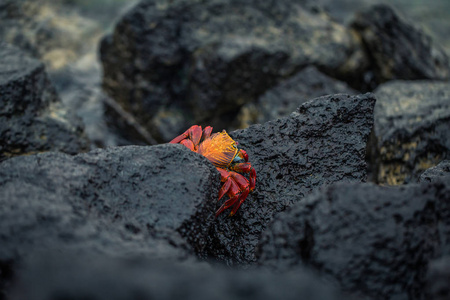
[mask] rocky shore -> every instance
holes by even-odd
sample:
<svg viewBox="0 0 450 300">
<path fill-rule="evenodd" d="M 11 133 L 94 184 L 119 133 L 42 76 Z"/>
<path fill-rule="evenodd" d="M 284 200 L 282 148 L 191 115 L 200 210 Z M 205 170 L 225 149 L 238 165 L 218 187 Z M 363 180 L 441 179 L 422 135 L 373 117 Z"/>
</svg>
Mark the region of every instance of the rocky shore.
<svg viewBox="0 0 450 300">
<path fill-rule="evenodd" d="M 424 31 L 387 5 L 376 5 L 359 12 L 346 24 L 336 21 L 325 7 L 312 1 L 142 0 L 118 17 L 111 31 L 98 42 L 103 79 L 91 80 L 99 69 L 71 69 L 83 64 L 88 46 L 74 46 L 71 39 L 65 39 L 59 24 L 68 11 L 56 10 L 45 0 L 39 6 L 28 0 L 18 1 L 0 0 L 0 79 L 0 300 L 53 299 L 292 299 L 450 300 L 450 66 L 448 54 Z M 181 145 L 165 143 L 194 124 L 214 126 L 214 132 L 225 129 L 246 153 L 257 175 L 256 186 L 233 218 L 224 213 L 215 218 L 221 185 L 219 173 L 207 159 Z M 80 27 L 77 39 L 84 37 L 86 27 Z M 73 14 L 68 20 L 84 23 Z M 77 76 L 67 76 L 69 70 L 76 70 Z M 51 17 L 42 22 L 42 12 Z"/>
</svg>

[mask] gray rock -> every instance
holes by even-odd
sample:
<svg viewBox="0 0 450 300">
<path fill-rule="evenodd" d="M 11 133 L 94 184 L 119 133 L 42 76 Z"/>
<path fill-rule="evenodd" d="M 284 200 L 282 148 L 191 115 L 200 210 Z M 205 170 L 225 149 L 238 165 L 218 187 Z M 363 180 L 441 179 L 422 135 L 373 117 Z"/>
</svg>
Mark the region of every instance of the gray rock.
<svg viewBox="0 0 450 300">
<path fill-rule="evenodd" d="M 433 261 L 429 264 L 429 268 L 427 272 L 427 290 L 428 294 L 426 299 L 435 300 L 446 300 L 450 298 L 450 256 L 446 256 L 441 258 L 440 258 Z"/>
<path fill-rule="evenodd" d="M 61 103 L 47 77 L 43 64 L 38 61 L 27 56 L 18 49 L 4 43 L 0 43 L 0 161 L 13 156 L 36 153 L 46 151 L 62 151 L 73 155 L 87 149 L 88 143 L 84 135 L 80 120 L 66 109 Z"/>
<path fill-rule="evenodd" d="M 278 214 L 262 236 L 259 251 L 259 263 L 280 270 L 284 270 L 306 265 L 339 282 L 344 290 L 363 295 L 371 299 L 429 299 L 424 297 L 427 267 L 430 260 L 441 255 L 448 246 L 448 242 L 441 239 L 444 230 L 449 230 L 449 221 L 441 222 L 447 213 L 450 197 L 450 181 L 397 187 L 383 187 L 372 184 L 350 183 L 341 183 L 330 186 L 306 198 L 285 212 Z"/>
<path fill-rule="evenodd" d="M 373 122 L 373 110 L 376 99 L 370 94 L 356 96 L 342 95 L 325 96 L 305 103 L 288 117 L 258 125 L 253 125 L 246 129 L 229 133 L 249 155 L 249 159 L 256 171 L 257 177 L 255 190 L 242 205 L 236 215 L 231 218 L 222 215 L 212 224 L 204 256 L 224 261 L 230 264 L 243 264 L 255 262 L 255 249 L 260 235 L 276 213 L 284 210 L 321 186 L 340 181 L 349 182 L 354 181 L 359 182 L 365 180 L 367 175 L 365 158 L 366 144 Z"/>
<path fill-rule="evenodd" d="M 104 70 L 103 86 L 108 94 L 126 110 L 130 112 L 160 141 L 168 141 L 194 123 L 202 125 L 206 124 L 221 128 L 233 121 L 241 105 L 256 100 L 259 95 L 282 80 L 291 76 L 307 65 L 315 65 L 328 72 L 342 76 L 355 71 L 350 65 L 358 67 L 366 64 L 361 45 L 355 36 L 343 26 L 332 21 L 322 9 L 297 1 L 246 1 L 210 0 L 206 1 L 176 0 L 144 0 L 122 18 L 117 25 L 113 34 L 104 38 L 101 48 L 101 58 Z"/>
<path fill-rule="evenodd" d="M 272 274 L 266 271 L 257 270 L 249 271 L 227 270 L 220 268 L 211 269 L 206 266 L 189 264 L 179 265 L 148 262 L 144 260 L 134 261 L 115 261 L 100 259 L 92 262 L 88 261 L 60 261 L 52 259 L 46 261 L 41 261 L 22 272 L 21 281 L 16 287 L 16 300 L 28 299 L 41 300 L 71 299 L 114 300 L 143 299 L 184 299 L 188 300 L 193 299 L 199 300 L 206 299 L 298 299 L 306 296 L 310 300 L 327 300 L 350 299 L 328 284 L 324 283 L 316 276 L 303 270 L 286 274 Z"/>
<path fill-rule="evenodd" d="M 437 180 L 442 180 L 443 178 L 441 177 L 450 177 L 450 162 L 449 160 L 445 160 L 441 162 L 436 166 L 428 169 L 419 176 L 418 182 L 433 182 Z"/>
<path fill-rule="evenodd" d="M 450 61 L 447 55 L 443 49 L 432 42 L 431 38 L 421 30 L 416 28 L 409 22 L 400 17 L 390 6 L 382 4 L 378 4 L 356 15 L 352 27 L 359 33 L 366 48 L 367 54 L 371 59 L 372 65 L 370 68 L 374 70 L 375 74 L 376 80 L 379 83 L 395 79 L 437 79 L 441 80 L 450 78 Z"/>
<path fill-rule="evenodd" d="M 427 169 L 438 164 L 441 160 L 450 159 L 450 84 L 445 82 L 427 81 L 412 82 L 404 81 L 395 81 L 381 85 L 375 92 L 377 99 L 375 110 L 375 123 L 374 127 L 375 139 L 373 147 L 378 151 L 372 157 L 377 170 L 377 182 L 393 185 L 416 181 L 420 174 Z"/>
<path fill-rule="evenodd" d="M 215 168 L 203 157 L 179 145 L 162 145 L 151 147 L 128 146 L 98 150 L 75 156 L 50 152 L 44 154 L 16 157 L 0 163 L 0 251 L 0 269 L 7 282 L 15 275 L 20 262 L 47 252 L 51 253 L 85 255 L 94 261 L 98 256 L 126 258 L 145 257 L 158 260 L 190 260 L 194 253 L 203 249 L 209 225 L 214 219 L 220 176 Z"/>
<path fill-rule="evenodd" d="M 330 77 L 318 71 L 316 67 L 311 66 L 304 69 L 293 76 L 281 82 L 276 86 L 270 89 L 266 92 L 254 103 L 247 104 L 242 107 L 237 118 L 239 122 L 237 128 L 245 128 L 252 124 L 259 123 L 263 123 L 283 117 L 287 116 L 305 102 L 311 99 L 326 95 L 343 93 L 348 94 L 356 94 L 357 92 L 344 83 Z"/>
<path fill-rule="evenodd" d="M 186 149 L 180 145 L 160 145 L 152 147 L 129 146 L 100 149 L 72 157 L 55 153 L 26 157 L 5 161 L 0 171 L 0 185 L 10 184 L 13 180 L 12 189 L 24 183 L 39 187 L 43 191 L 62 199 L 81 210 L 89 209 L 91 215 L 111 221 L 124 223 L 124 226 L 134 232 L 146 232 L 156 235 L 176 231 L 200 249 L 209 223 L 213 220 L 220 180 L 220 176 L 216 170 L 205 158 Z"/>
</svg>

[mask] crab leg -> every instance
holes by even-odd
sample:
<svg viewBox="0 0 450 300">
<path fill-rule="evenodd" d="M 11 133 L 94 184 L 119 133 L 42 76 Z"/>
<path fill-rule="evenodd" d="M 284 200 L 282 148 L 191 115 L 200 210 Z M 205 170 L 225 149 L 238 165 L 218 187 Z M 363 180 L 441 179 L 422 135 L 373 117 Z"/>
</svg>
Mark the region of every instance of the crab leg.
<svg viewBox="0 0 450 300">
<path fill-rule="evenodd" d="M 247 179 L 243 176 L 233 171 L 227 171 L 221 168 L 217 168 L 222 177 L 220 181 L 225 182 L 219 192 L 219 200 L 226 194 L 230 197 L 219 209 L 216 213 L 216 217 L 222 212 L 229 207 L 234 206 L 229 216 L 233 216 L 244 201 L 247 197 L 250 191 L 250 187 L 251 185 Z"/>
<path fill-rule="evenodd" d="M 210 137 L 213 129 L 213 127 L 209 126 L 208 126 L 204 128 L 202 136 L 202 141 Z"/>
<path fill-rule="evenodd" d="M 247 163 L 240 163 L 236 164 L 230 168 L 232 170 L 238 172 L 249 174 L 250 184 L 250 191 L 253 191 L 255 187 L 256 181 L 256 172 L 254 168 L 252 167 L 250 163 L 246 162 Z"/>
<path fill-rule="evenodd" d="M 244 202 L 248 195 L 250 191 L 248 187 L 240 194 L 239 201 L 235 201 L 237 202 L 235 203 L 230 214 L 230 216 L 233 216 L 237 211 L 243 202 Z"/>
<path fill-rule="evenodd" d="M 175 138 L 169 142 L 173 144 L 178 143 L 182 144 L 188 148 L 193 151 L 196 151 L 202 137 L 202 127 L 197 125 L 193 125 L 186 131 L 182 134 Z M 212 128 L 210 129 L 206 130 L 206 129 L 211 126 L 208 126 L 205 130 L 207 134 L 209 130 L 209 135 L 211 134 Z"/>
</svg>

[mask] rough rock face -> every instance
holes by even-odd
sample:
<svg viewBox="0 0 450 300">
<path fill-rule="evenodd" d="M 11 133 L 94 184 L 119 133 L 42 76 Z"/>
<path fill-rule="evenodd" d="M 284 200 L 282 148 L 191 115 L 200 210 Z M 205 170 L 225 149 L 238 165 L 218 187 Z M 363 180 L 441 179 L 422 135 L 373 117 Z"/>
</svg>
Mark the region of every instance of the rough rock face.
<svg viewBox="0 0 450 300">
<path fill-rule="evenodd" d="M 194 249 L 203 248 L 205 231 L 213 219 L 220 179 L 218 172 L 205 158 L 186 149 L 179 145 L 163 145 L 152 147 L 141 147 L 135 146 L 112 148 L 94 151 L 72 157 L 57 153 L 51 153 L 8 160 L 3 163 L 0 172 L 0 186 L 8 185 L 13 190 L 23 185 L 31 185 L 32 191 L 19 193 L 23 198 L 30 202 L 26 195 L 63 199 L 79 210 L 89 210 L 91 215 L 111 221 L 123 223 L 125 228 L 135 233 L 148 233 L 152 235 L 165 237 L 165 233 L 177 232 L 191 244 Z M 14 227 L 14 218 L 4 223 Z M 33 193 L 36 188 L 41 190 L 42 195 Z M 1 206 L 6 208 L 5 215 L 11 214 L 7 206 Z M 10 203 L 9 197 L 1 197 Z M 1 192 L 7 192 L 6 188 Z"/>
<path fill-rule="evenodd" d="M 103 87 L 124 109 L 132 113 L 159 140 L 168 141 L 192 124 L 209 125 L 220 127 L 231 122 L 241 105 L 256 100 L 258 96 L 281 80 L 290 77 L 307 65 L 315 65 L 326 71 L 337 73 L 348 72 L 349 61 L 357 62 L 354 66 L 365 65 L 362 48 L 356 38 L 345 27 L 334 22 L 322 10 L 294 1 L 272 1 L 178 0 L 174 1 L 160 0 L 144 0 L 122 18 L 116 27 L 114 33 L 104 39 L 101 48 L 101 55 L 104 71 Z"/>
<path fill-rule="evenodd" d="M 443 82 L 424 81 L 414 82 L 393 81 L 382 85 L 375 92 L 377 99 L 375 110 L 375 123 L 374 127 L 375 139 L 374 147 L 378 150 L 373 156 L 374 163 L 378 168 L 376 181 L 393 185 L 416 181 L 419 175 L 425 170 L 437 164 L 442 160 L 450 158 L 450 84 Z"/>
<path fill-rule="evenodd" d="M 356 15 L 352 25 L 361 37 L 366 49 L 368 55 L 373 65 L 370 68 L 374 70 L 377 83 L 395 79 L 437 79 L 441 80 L 450 78 L 450 61 L 444 50 L 432 42 L 431 38 L 408 22 L 403 20 L 390 6 L 384 5 L 375 5 L 367 10 Z"/>
<path fill-rule="evenodd" d="M 299 109 L 288 117 L 258 125 L 253 125 L 246 129 L 229 133 L 249 155 L 249 159 L 257 173 L 256 189 L 242 205 L 237 214 L 230 219 L 223 215 L 212 225 L 204 255 L 216 259 L 223 260 L 230 264 L 237 263 L 250 263 L 255 261 L 255 249 L 260 236 L 275 213 L 280 212 L 321 186 L 339 181 L 364 181 L 367 176 L 365 158 L 366 143 L 373 124 L 373 110 L 376 99 L 370 94 L 356 96 L 342 95 L 327 96 L 315 99 L 303 104 Z"/>
<path fill-rule="evenodd" d="M 441 223 L 448 209 L 450 192 L 450 181 L 398 187 L 382 187 L 371 184 L 343 183 L 332 185 L 298 203 L 286 212 L 279 214 L 262 236 L 259 253 L 260 264 L 279 269 L 289 269 L 299 265 L 307 265 L 338 281 L 345 290 L 359 293 L 374 299 L 424 299 L 425 275 L 429 261 L 445 252 L 446 242 L 440 238 L 446 225 Z"/>
<path fill-rule="evenodd" d="M 441 210 L 441 222 L 440 239 L 443 243 L 443 247 L 442 252 L 447 255 L 450 255 L 450 193 L 444 189 L 442 192 L 443 197 L 447 197 L 447 201 L 442 205 Z M 450 161 L 446 160 L 447 161 L 443 161 L 436 166 L 426 170 L 419 178 L 418 182 L 430 182 L 438 184 L 443 181 L 446 182 L 450 182 Z"/>
<path fill-rule="evenodd" d="M 449 286 L 450 278 L 450 256 L 446 256 L 439 259 L 433 261 L 429 264 L 429 268 L 427 272 L 427 289 L 428 293 L 426 299 L 435 300 L 445 300 L 450 298 L 450 284 Z"/>
<path fill-rule="evenodd" d="M 74 299 L 111 300 L 148 299 L 185 299 L 189 300 L 214 299 L 295 299 L 307 295 L 308 300 L 335 300 L 350 299 L 308 272 L 303 270 L 286 274 L 272 274 L 266 271 L 248 271 L 226 270 L 222 268 L 211 269 L 203 265 L 195 265 L 191 264 L 177 265 L 144 261 L 135 262 L 100 259 L 94 261 L 66 260 L 59 261 L 51 258 L 48 262 L 40 262 L 29 268 L 24 272 L 22 282 L 17 288 L 17 300 L 25 300 L 29 299 L 40 300 Z"/>
<path fill-rule="evenodd" d="M 214 217 L 220 175 L 206 159 L 178 145 L 162 145 L 153 147 L 141 147 L 133 146 L 100 150 L 74 156 L 54 152 L 12 158 L 0 163 L 0 254 L 0 297 L 6 293 L 11 282 L 23 262 L 46 253 L 84 255 L 90 260 L 96 260 L 98 256 L 140 260 L 139 257 L 170 261 L 190 259 L 195 251 L 202 249 L 208 224 Z"/>
<path fill-rule="evenodd" d="M 27 56 L 16 48 L 0 42 L 0 156 L 0 161 L 12 156 L 20 155 L 52 150 L 62 151 L 73 155 L 87 149 L 88 145 L 83 133 L 80 120 L 67 111 L 61 103 L 48 79 L 43 65 L 38 61 Z"/>
<path fill-rule="evenodd" d="M 450 162 L 449 160 L 445 160 L 441 162 L 436 166 L 428 169 L 426 171 L 421 174 L 418 180 L 420 182 L 433 182 L 437 180 L 442 180 L 442 177 L 450 177 Z"/>
<path fill-rule="evenodd" d="M 356 94 L 357 92 L 344 83 L 327 76 L 319 71 L 315 67 L 311 66 L 304 69 L 293 76 L 283 81 L 263 94 L 256 102 L 247 104 L 242 107 L 237 118 L 239 122 L 237 127 L 244 128 L 255 123 L 263 123 L 283 117 L 287 116 L 296 109 L 303 103 L 311 99 L 326 95 L 343 93 L 348 94 Z"/>
</svg>

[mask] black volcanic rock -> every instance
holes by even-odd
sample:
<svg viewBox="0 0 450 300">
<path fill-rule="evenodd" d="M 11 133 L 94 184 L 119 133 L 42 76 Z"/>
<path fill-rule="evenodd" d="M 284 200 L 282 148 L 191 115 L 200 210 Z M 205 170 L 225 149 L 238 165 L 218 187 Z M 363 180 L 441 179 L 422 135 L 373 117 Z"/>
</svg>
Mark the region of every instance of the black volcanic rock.
<svg viewBox="0 0 450 300">
<path fill-rule="evenodd" d="M 287 116 L 305 102 L 311 99 L 326 95 L 343 93 L 348 94 L 356 94 L 357 92 L 351 88 L 345 83 L 332 78 L 318 71 L 316 67 L 311 66 L 304 69 L 293 76 L 283 81 L 263 94 L 255 103 L 250 103 L 243 106 L 240 110 L 238 117 L 238 128 L 244 128 L 255 123 L 263 123 L 283 117 Z"/>
<path fill-rule="evenodd" d="M 216 170 L 205 158 L 186 149 L 180 145 L 161 145 L 152 147 L 129 146 L 95 150 L 88 153 L 72 157 L 58 153 L 54 153 L 18 158 L 6 161 L 0 167 L 0 186 L 8 185 L 13 189 L 23 185 L 41 189 L 44 197 L 48 194 L 52 197 L 61 199 L 80 210 L 88 210 L 92 216 L 116 222 L 122 222 L 126 228 L 135 233 L 146 232 L 156 235 L 176 231 L 197 247 L 201 247 L 205 229 L 214 218 L 214 213 L 220 180 L 220 176 Z M 29 200 L 42 195 L 31 192 L 21 194 L 24 199 L 26 195 L 32 195 Z M 7 196 L 3 201 L 10 201 Z"/>
<path fill-rule="evenodd" d="M 204 255 L 211 258 L 225 261 L 230 264 L 243 264 L 255 262 L 255 249 L 260 235 L 276 213 L 286 209 L 320 186 L 340 181 L 349 182 L 358 182 L 365 181 L 367 174 L 365 159 L 366 143 L 373 124 L 373 109 L 376 101 L 372 94 L 354 96 L 344 95 L 335 95 L 318 98 L 305 103 L 288 117 L 258 125 L 253 125 L 246 129 L 229 133 L 249 155 L 249 160 L 257 172 L 256 189 L 243 204 L 236 215 L 230 218 L 223 215 L 214 223 L 208 236 L 208 243 Z"/>
<path fill-rule="evenodd" d="M 203 249 L 207 230 L 217 208 L 216 200 L 220 181 L 220 176 L 215 168 L 203 157 L 179 145 L 162 145 L 150 147 L 129 146 L 98 150 L 74 156 L 53 152 L 12 158 L 0 163 L 0 278 L 7 276 L 6 281 L 11 280 L 21 262 L 44 253 L 73 253 L 86 256 L 94 260 L 98 256 L 125 258 L 146 257 L 150 259 L 185 260 L 191 258 L 195 252 Z"/>
<path fill-rule="evenodd" d="M 441 162 L 436 166 L 428 169 L 419 176 L 418 182 L 433 182 L 437 180 L 442 180 L 444 176 L 445 177 L 450 177 L 450 162 L 449 160 L 445 160 Z"/>
<path fill-rule="evenodd" d="M 362 48 L 357 39 L 348 29 L 334 21 L 319 7 L 292 0 L 287 1 L 189 0 L 162 1 L 144 0 L 124 16 L 118 23 L 113 34 L 104 38 L 101 47 L 101 58 L 104 70 L 103 86 L 106 92 L 148 129 L 153 136 L 161 141 L 168 141 L 193 124 L 208 125 L 221 128 L 229 125 L 242 105 L 256 100 L 258 96 L 282 80 L 294 75 L 305 66 L 314 65 L 327 72 L 344 76 L 355 69 L 348 67 L 365 65 Z"/>
<path fill-rule="evenodd" d="M 262 236 L 258 254 L 260 264 L 279 270 L 285 270 L 306 265 L 339 282 L 344 290 L 363 295 L 373 299 L 424 299 L 427 266 L 432 259 L 448 252 L 449 241 L 441 238 L 449 232 L 448 211 L 450 196 L 450 180 L 431 183 L 415 184 L 399 187 L 383 187 L 372 184 L 352 183 L 341 183 L 332 185 L 304 199 L 285 212 L 278 214 Z"/>
<path fill-rule="evenodd" d="M 38 61 L 27 56 L 18 49 L 4 43 L 0 43 L 0 161 L 13 156 L 36 153 L 46 151 L 62 151 L 72 155 L 88 149 L 88 143 L 84 136 L 80 120 L 68 111 L 61 103 L 47 77 L 43 64 Z"/>
<path fill-rule="evenodd" d="M 372 157 L 377 170 L 377 182 L 394 185 L 411 182 L 415 182 L 421 173 L 427 169 L 438 164 L 442 160 L 450 158 L 450 88 L 449 82 L 427 81 L 394 81 L 381 85 L 375 92 L 377 102 L 375 109 L 375 119 L 374 130 L 375 142 L 373 146 L 377 151 Z"/>
<path fill-rule="evenodd" d="M 431 37 L 427 35 L 421 30 L 416 28 L 409 22 L 400 17 L 390 6 L 382 4 L 377 4 L 364 11 L 357 14 L 353 22 L 352 26 L 361 37 L 368 55 L 372 64 L 371 69 L 373 69 L 375 74 L 375 80 L 379 83 L 395 79 L 434 79 L 441 80 L 450 78 L 450 61 L 447 55 L 443 49 L 432 42 Z"/>
<path fill-rule="evenodd" d="M 435 260 L 430 263 L 427 273 L 427 290 L 428 294 L 426 299 L 433 300 L 445 300 L 450 299 L 450 256 L 445 256 Z"/>
<path fill-rule="evenodd" d="M 112 261 L 104 258 L 93 261 L 88 260 L 58 260 L 53 258 L 36 262 L 21 274 L 21 282 L 16 287 L 16 300 L 47 300 L 70 299 L 113 300 L 146 299 L 187 300 L 218 299 L 248 299 L 298 299 L 306 296 L 308 300 L 337 300 L 350 299 L 328 284 L 324 283 L 316 276 L 304 270 L 294 272 L 287 274 L 272 274 L 266 271 L 258 270 L 247 271 L 229 270 L 221 268 L 209 268 L 205 265 L 191 264 L 178 265 L 158 262 L 138 261 Z"/>
</svg>

